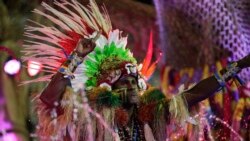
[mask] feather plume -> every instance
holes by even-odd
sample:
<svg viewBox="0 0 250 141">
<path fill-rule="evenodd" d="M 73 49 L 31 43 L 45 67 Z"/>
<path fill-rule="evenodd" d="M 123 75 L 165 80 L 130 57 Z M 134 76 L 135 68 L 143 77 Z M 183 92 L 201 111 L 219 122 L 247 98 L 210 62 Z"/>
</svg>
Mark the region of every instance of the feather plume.
<svg viewBox="0 0 250 141">
<path fill-rule="evenodd" d="M 155 70 L 156 68 L 156 66 L 160 59 L 162 55 L 162 53 L 159 53 L 159 55 L 156 61 L 151 64 L 151 62 L 153 54 L 153 33 L 151 30 L 150 35 L 150 39 L 149 41 L 147 54 L 144 60 L 143 61 L 141 72 L 141 73 L 145 78 L 147 80 L 149 79 Z"/>
<path fill-rule="evenodd" d="M 153 53 L 153 39 L 152 30 L 150 33 L 150 40 L 149 41 L 147 54 L 143 62 L 143 66 L 141 72 L 143 73 L 141 74 L 146 74 L 146 73 L 151 62 L 152 57 Z"/>
<path fill-rule="evenodd" d="M 111 22 L 106 10 L 104 6 L 102 9 L 103 13 L 100 11 L 95 1 L 91 0 L 87 8 L 78 2 L 74 0 L 66 1 L 68 0 L 61 0 L 60 2 L 55 0 L 54 3 L 56 8 L 49 6 L 47 3 L 43 2 L 42 5 L 46 12 L 36 9 L 33 12 L 46 18 L 56 26 L 49 26 L 41 24 L 31 20 L 30 21 L 34 26 L 26 26 L 24 35 L 29 39 L 25 41 L 24 48 L 22 51 L 25 55 L 21 58 L 25 62 L 30 60 L 40 62 L 44 66 L 44 70 L 50 73 L 44 77 L 33 80 L 22 82 L 25 84 L 33 82 L 44 81 L 49 81 L 53 75 L 57 72 L 58 69 L 67 58 L 67 57 L 75 48 L 80 38 L 87 38 L 96 31 L 102 31 L 102 37 L 108 38 L 109 33 L 112 29 Z"/>
</svg>

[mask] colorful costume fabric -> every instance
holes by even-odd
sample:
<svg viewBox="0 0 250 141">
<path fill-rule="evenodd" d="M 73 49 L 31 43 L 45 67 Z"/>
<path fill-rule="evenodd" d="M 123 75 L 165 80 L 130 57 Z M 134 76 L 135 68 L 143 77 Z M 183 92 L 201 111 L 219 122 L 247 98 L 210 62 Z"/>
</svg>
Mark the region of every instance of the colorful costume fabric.
<svg viewBox="0 0 250 141">
<path fill-rule="evenodd" d="M 83 108 L 82 104 L 83 100 L 79 94 L 75 93 L 71 87 L 68 87 L 62 99 L 63 103 L 61 106 L 63 110 L 63 114 L 56 115 L 58 113 L 48 108 L 44 103 L 40 102 L 37 107 L 39 115 L 39 123 L 37 132 L 41 141 L 51 139 L 59 140 L 63 138 L 66 140 L 88 140 L 91 138 L 98 141 L 127 140 L 133 139 L 132 133 L 135 126 L 138 130 L 138 135 L 140 136 L 135 139 L 140 140 L 152 141 L 154 140 L 159 141 L 166 140 L 171 133 L 185 127 L 187 122 L 196 124 L 194 120 L 189 115 L 184 97 L 180 94 L 170 100 L 167 100 L 160 90 L 153 88 L 149 88 L 141 97 L 141 101 L 135 114 L 132 121 L 138 123 L 133 123 L 134 128 L 130 126 L 131 119 L 128 118 L 128 114 L 124 108 L 121 105 L 118 100 L 115 103 L 116 95 L 104 88 L 97 88 L 89 93 L 88 98 L 89 108 Z M 168 129 L 175 127 L 177 129 Z M 91 127 L 88 127 L 90 123 Z M 78 99 L 76 103 L 76 99 Z"/>
</svg>

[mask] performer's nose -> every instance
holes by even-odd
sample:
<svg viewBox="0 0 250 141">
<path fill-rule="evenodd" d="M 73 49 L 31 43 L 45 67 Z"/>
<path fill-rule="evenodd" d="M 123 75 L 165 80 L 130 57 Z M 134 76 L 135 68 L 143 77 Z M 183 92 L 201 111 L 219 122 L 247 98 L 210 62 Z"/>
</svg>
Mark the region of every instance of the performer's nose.
<svg viewBox="0 0 250 141">
<path fill-rule="evenodd" d="M 129 79 L 128 82 L 128 89 L 133 88 L 135 88 L 136 84 L 136 80 L 134 79 Z"/>
</svg>

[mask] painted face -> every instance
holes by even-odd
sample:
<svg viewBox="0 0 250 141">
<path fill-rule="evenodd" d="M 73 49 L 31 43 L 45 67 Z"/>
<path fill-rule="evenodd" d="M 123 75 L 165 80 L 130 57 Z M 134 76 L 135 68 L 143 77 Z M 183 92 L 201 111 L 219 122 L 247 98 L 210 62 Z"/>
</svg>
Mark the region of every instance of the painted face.
<svg viewBox="0 0 250 141">
<path fill-rule="evenodd" d="M 139 93 L 137 81 L 135 77 L 128 75 L 123 75 L 118 81 L 113 84 L 113 90 L 117 91 L 121 94 L 121 98 L 123 102 L 124 103 L 131 104 L 135 104 L 139 103 Z"/>
</svg>

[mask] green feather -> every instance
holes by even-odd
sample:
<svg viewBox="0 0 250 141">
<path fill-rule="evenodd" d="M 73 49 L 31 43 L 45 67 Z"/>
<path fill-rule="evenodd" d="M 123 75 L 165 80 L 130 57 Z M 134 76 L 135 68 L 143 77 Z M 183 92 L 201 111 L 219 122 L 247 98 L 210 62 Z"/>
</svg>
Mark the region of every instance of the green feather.
<svg viewBox="0 0 250 141">
<path fill-rule="evenodd" d="M 98 74 L 100 74 L 100 70 L 101 71 L 105 71 L 105 69 L 110 68 L 108 67 L 102 67 L 104 61 L 107 59 L 114 57 L 117 59 L 121 60 L 119 61 L 124 61 L 129 62 L 136 63 L 136 61 L 134 57 L 129 56 L 130 51 L 129 50 L 129 49 L 118 48 L 114 42 L 113 41 L 110 45 L 106 44 L 102 50 L 100 47 L 96 47 L 93 52 L 94 53 L 89 54 L 89 58 L 87 58 L 84 62 L 86 69 L 85 73 L 88 78 L 90 79 L 94 78 L 97 79 Z M 94 81 L 92 83 L 91 79 L 86 85 L 88 84 L 88 86 L 96 86 L 96 80 Z M 113 65 L 112 63 L 109 65 Z M 101 69 L 105 68 L 102 70 Z"/>
<path fill-rule="evenodd" d="M 98 96 L 98 98 L 97 103 L 102 106 L 115 107 L 117 107 L 121 105 L 121 100 L 120 102 L 119 96 L 109 91 L 107 91 L 100 93 Z"/>
<path fill-rule="evenodd" d="M 165 99 L 165 95 L 160 91 L 162 90 L 156 89 L 153 90 L 143 95 L 142 98 L 143 103 L 147 104 L 155 101 L 155 102 L 159 101 L 163 99 Z"/>
<path fill-rule="evenodd" d="M 101 54 L 102 52 L 100 47 L 96 47 L 94 50 L 95 53 L 97 54 Z"/>
</svg>

